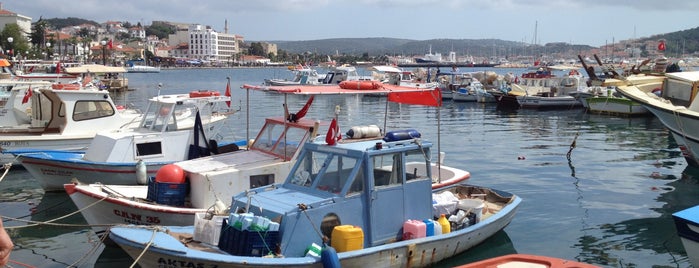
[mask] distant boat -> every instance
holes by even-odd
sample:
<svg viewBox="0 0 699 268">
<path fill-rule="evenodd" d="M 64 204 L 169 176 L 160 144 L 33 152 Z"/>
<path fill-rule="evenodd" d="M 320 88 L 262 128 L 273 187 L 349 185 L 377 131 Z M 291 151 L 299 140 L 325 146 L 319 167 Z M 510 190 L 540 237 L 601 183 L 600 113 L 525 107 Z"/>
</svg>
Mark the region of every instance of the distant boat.
<svg viewBox="0 0 699 268">
<path fill-rule="evenodd" d="M 159 73 L 160 71 L 160 67 L 149 66 L 143 65 L 135 65 L 127 67 L 126 68 L 128 73 Z"/>
</svg>

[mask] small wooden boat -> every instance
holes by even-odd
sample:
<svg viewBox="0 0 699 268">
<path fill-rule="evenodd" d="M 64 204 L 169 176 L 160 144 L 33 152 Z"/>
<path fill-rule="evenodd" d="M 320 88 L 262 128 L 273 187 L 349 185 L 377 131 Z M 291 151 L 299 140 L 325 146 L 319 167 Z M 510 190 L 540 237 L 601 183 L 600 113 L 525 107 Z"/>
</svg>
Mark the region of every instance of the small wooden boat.
<svg viewBox="0 0 699 268">
<path fill-rule="evenodd" d="M 194 241 L 196 226 L 177 227 L 119 226 L 110 229 L 109 237 L 135 259 L 141 267 L 159 267 L 163 261 L 174 263 L 190 263 L 195 266 L 214 267 L 317 267 L 321 263 L 336 258 L 339 265 L 347 267 L 428 266 L 461 253 L 480 243 L 508 225 L 522 200 L 513 194 L 489 188 L 462 184 L 456 184 L 433 190 L 429 158 L 432 142 L 403 135 L 389 135 L 403 132 L 397 131 L 378 138 L 360 139 L 345 139 L 333 142 L 317 139 L 304 145 L 297 160 L 284 183 L 255 188 L 235 195 L 232 199 L 230 214 L 222 220 L 218 246 Z M 423 174 L 405 165 L 414 162 L 420 162 L 429 173 Z M 320 255 L 330 255 L 319 258 L 310 253 L 319 245 L 327 245 Z M 439 216 L 440 232 L 435 231 L 435 215 Z M 447 218 L 453 218 L 453 231 Z M 391 140 L 390 136 L 405 137 Z M 337 249 L 335 257 L 332 249 Z"/>
<path fill-rule="evenodd" d="M 551 257 L 527 254 L 510 254 L 502 256 L 488 259 L 468 264 L 457 266 L 454 268 L 500 268 L 502 267 L 515 268 L 519 267 L 524 268 L 599 268 L 599 266 L 574 261 Z"/>
</svg>

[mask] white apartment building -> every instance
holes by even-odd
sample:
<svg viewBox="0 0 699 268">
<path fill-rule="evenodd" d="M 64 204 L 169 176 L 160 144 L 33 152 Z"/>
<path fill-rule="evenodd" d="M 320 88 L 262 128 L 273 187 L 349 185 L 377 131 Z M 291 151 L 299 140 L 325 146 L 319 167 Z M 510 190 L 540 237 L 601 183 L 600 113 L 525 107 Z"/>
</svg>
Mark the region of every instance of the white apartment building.
<svg viewBox="0 0 699 268">
<path fill-rule="evenodd" d="M 188 27 L 189 43 L 189 58 L 198 59 L 204 61 L 221 62 L 232 61 L 239 52 L 239 48 L 236 34 L 219 33 L 209 27 L 198 24 L 193 24 Z"/>
<path fill-rule="evenodd" d="M 32 20 L 31 17 L 24 16 L 8 10 L 4 10 L 0 2 L 0 30 L 5 28 L 6 25 L 11 24 L 17 24 L 23 33 L 24 33 L 28 38 L 31 32 L 31 24 Z"/>
</svg>

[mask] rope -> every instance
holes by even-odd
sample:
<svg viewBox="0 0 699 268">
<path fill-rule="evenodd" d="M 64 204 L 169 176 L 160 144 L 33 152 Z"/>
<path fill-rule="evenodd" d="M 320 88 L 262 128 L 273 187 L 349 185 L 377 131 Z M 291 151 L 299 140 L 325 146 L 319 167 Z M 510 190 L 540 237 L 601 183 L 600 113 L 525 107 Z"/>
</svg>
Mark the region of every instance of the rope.
<svg viewBox="0 0 699 268">
<path fill-rule="evenodd" d="M 302 211 L 309 221 L 313 228 L 313 229 L 319 236 L 325 245 L 326 243 L 327 245 L 327 237 L 324 236 L 318 229 L 313 222 L 310 217 L 307 213 L 308 206 L 306 204 L 300 203 L 301 204 L 297 204 L 298 208 Z"/>
<path fill-rule="evenodd" d="M 52 223 L 54 222 L 71 216 L 82 212 L 83 210 L 87 209 L 108 198 L 111 195 L 107 195 L 101 199 L 94 202 L 84 208 L 68 214 L 48 221 L 42 222 L 36 221 L 26 220 L 4 216 L 0 215 L 0 218 L 4 218 L 16 221 L 28 223 L 32 223 L 32 224 L 21 226 L 17 226 L 5 227 L 5 229 L 17 229 L 21 228 L 32 227 L 42 225 L 58 226 L 73 227 L 106 227 L 113 226 L 113 224 L 92 225 L 78 224 L 72 224 Z"/>
<path fill-rule="evenodd" d="M 2 176 L 0 178 L 0 183 L 3 180 L 10 170 L 10 169 L 12 166 L 12 162 L 8 163 L 5 163 L 2 168 L 6 170 L 4 171 Z"/>
<path fill-rule="evenodd" d="M 146 245 L 143 250 L 139 255 L 138 257 L 134 259 L 134 261 L 130 267 L 131 268 L 135 267 L 135 266 L 148 250 L 150 246 L 151 246 L 156 235 L 159 229 L 158 227 L 154 227 L 153 230 L 151 237 L 149 241 Z"/>
</svg>

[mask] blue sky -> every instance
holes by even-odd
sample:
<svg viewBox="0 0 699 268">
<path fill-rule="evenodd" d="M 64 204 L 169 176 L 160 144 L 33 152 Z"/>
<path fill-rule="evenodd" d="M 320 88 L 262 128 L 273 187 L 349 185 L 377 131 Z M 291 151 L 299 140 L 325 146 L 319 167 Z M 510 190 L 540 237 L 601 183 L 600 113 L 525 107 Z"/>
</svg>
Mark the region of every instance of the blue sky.
<svg viewBox="0 0 699 268">
<path fill-rule="evenodd" d="M 599 46 L 621 40 L 644 37 L 699 27 L 699 1 L 691 0 L 440 0 L 209 0 L 198 1 L 170 0 L 121 0 L 117 1 L 71 0 L 24 0 L 3 2 L 2 8 L 31 17 L 34 22 L 41 16 L 48 18 L 76 17 L 102 22 L 110 20 L 128 21 L 133 24 L 140 22 L 148 25 L 154 20 L 158 20 L 209 25 L 221 33 L 224 29 L 224 22 L 228 19 L 229 33 L 241 34 L 247 41 L 276 40 L 309 40 L 354 37 L 386 37 L 418 40 L 441 39 L 498 39 L 533 43 L 535 34 L 540 45 L 550 42 L 562 42 Z"/>
</svg>

